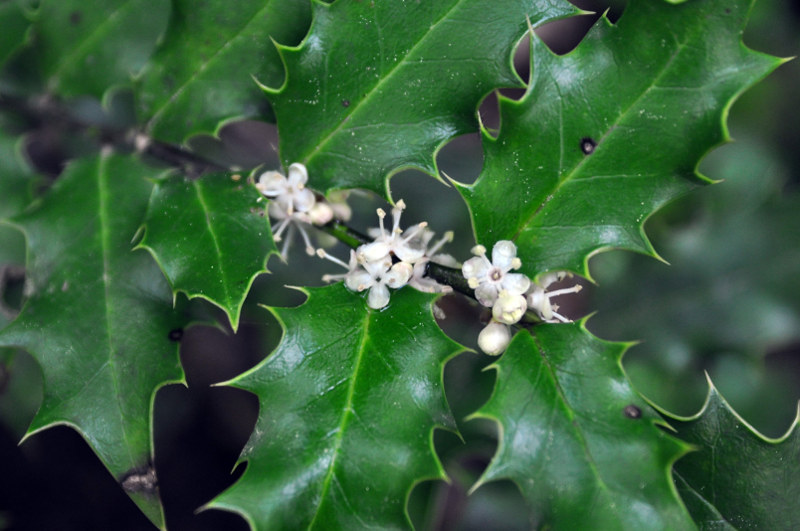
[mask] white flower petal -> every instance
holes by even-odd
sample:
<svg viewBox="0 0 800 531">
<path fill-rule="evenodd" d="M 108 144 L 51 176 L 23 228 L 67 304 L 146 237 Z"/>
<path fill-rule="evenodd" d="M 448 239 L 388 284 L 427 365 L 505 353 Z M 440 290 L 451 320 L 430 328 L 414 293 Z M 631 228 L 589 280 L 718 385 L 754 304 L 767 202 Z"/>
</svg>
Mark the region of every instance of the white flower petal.
<svg viewBox="0 0 800 531">
<path fill-rule="evenodd" d="M 485 277 L 491 266 L 482 256 L 476 256 L 465 261 L 462 266 L 462 273 L 465 278 L 477 278 L 479 279 Z"/>
<path fill-rule="evenodd" d="M 316 199 L 313 192 L 307 188 L 302 188 L 304 189 L 297 190 L 292 194 L 290 196 L 295 210 L 302 212 L 308 212 L 316 204 Z"/>
<path fill-rule="evenodd" d="M 501 282 L 502 289 L 507 290 L 510 294 L 522 295 L 530 289 L 531 281 L 526 275 L 517 273 L 506 273 Z"/>
<path fill-rule="evenodd" d="M 348 273 L 345 277 L 345 284 L 351 291 L 363 291 L 373 286 L 376 282 L 373 276 L 369 274 L 366 270 L 360 268 Z"/>
<path fill-rule="evenodd" d="M 277 171 L 267 171 L 260 176 L 256 187 L 262 194 L 268 197 L 274 197 L 286 192 L 288 187 L 287 179 Z"/>
<path fill-rule="evenodd" d="M 512 265 L 516 257 L 517 249 L 513 242 L 506 240 L 500 240 L 494 246 L 492 252 L 492 262 L 494 266 L 506 272 L 512 269 Z"/>
<path fill-rule="evenodd" d="M 492 307 L 498 298 L 498 290 L 493 284 L 485 283 L 481 283 L 475 290 L 475 295 L 480 304 L 487 307 Z"/>
<path fill-rule="evenodd" d="M 380 309 L 385 307 L 389 302 L 389 292 L 387 287 L 381 283 L 377 283 L 369 291 L 367 302 L 368 306 L 373 309 Z"/>
<path fill-rule="evenodd" d="M 390 270 L 384 275 L 383 279 L 386 284 L 393 289 L 397 289 L 406 285 L 413 273 L 413 266 L 406 262 L 398 262 L 392 266 Z"/>
<path fill-rule="evenodd" d="M 306 167 L 300 163 L 294 163 L 289 166 L 288 173 L 288 180 L 287 178 L 288 185 L 294 189 L 302 189 L 308 181 L 308 175 Z"/>
</svg>

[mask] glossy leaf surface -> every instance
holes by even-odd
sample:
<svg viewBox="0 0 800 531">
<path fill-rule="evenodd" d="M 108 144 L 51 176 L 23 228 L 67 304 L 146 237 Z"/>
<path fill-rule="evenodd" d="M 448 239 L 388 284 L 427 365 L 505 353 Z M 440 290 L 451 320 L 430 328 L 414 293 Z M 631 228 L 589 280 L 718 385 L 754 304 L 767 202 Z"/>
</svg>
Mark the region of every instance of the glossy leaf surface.
<svg viewBox="0 0 800 531">
<path fill-rule="evenodd" d="M 174 0 L 171 20 L 166 35 L 137 86 L 137 106 L 141 118 L 148 122 L 148 132 L 159 140 L 178 143 L 197 133 L 215 134 L 224 122 L 237 118 L 268 118 L 270 114 L 267 102 L 254 78 L 265 84 L 280 85 L 284 78 L 283 65 L 273 41 L 293 45 L 300 41 L 307 29 L 310 19 L 310 2 L 306 0 L 239 0 L 234 5 L 226 2 L 197 2 L 193 0 Z"/>
<path fill-rule="evenodd" d="M 500 439 L 497 453 L 478 484 L 501 479 L 514 480 L 533 510 L 537 528 L 572 529 L 686 529 L 692 527 L 691 519 L 675 493 L 670 476 L 670 466 L 688 448 L 656 426 L 661 419 L 631 387 L 619 364 L 626 344 L 602 342 L 587 332 L 581 323 L 537 326 L 534 336 L 524 330 L 518 333 L 500 360 L 492 366 L 497 372 L 497 383 L 490 401 L 475 415 L 496 420 L 500 425 Z"/>
<path fill-rule="evenodd" d="M 272 309 L 286 331 L 278 348 L 260 365 L 229 383 L 257 394 L 262 412 L 241 458 L 249 463 L 243 477 L 210 505 L 242 513 L 254 529 L 351 529 L 368 527 L 390 529 L 410 527 L 405 512 L 406 497 L 415 483 L 423 479 L 444 477 L 432 446 L 433 426 L 455 427 L 445 399 L 442 384 L 443 364 L 461 348 L 441 333 L 430 311 L 434 296 L 406 288 L 393 293 L 390 305 L 382 311 L 369 310 L 362 296 L 349 291 L 341 284 L 308 290 L 308 302 L 297 308 Z"/>
<path fill-rule="evenodd" d="M 703 514 L 703 508 L 714 507 L 725 526 L 740 529 L 796 529 L 800 524 L 800 507 L 797 502 L 800 497 L 800 436 L 797 429 L 797 416 L 788 432 L 780 439 L 766 439 L 746 423 L 735 413 L 709 380 L 709 394 L 703 409 L 694 417 L 669 419 L 670 425 L 676 428 L 678 437 L 696 446 L 697 450 L 682 458 L 675 466 L 675 474 L 683 496 L 694 500 L 689 506 L 701 528 L 723 528 L 718 520 Z"/>
<path fill-rule="evenodd" d="M 266 270 L 266 262 L 270 254 L 276 251 L 265 212 L 265 203 L 257 203 L 260 195 L 253 187 L 226 174 L 214 174 L 195 180 L 173 177 L 158 182 L 153 190 L 144 224 L 146 232 L 140 245 L 150 251 L 161 267 L 174 290 L 186 293 L 190 297 L 202 297 L 217 305 L 225 311 L 235 331 L 238 326 L 241 307 L 255 277 Z"/>
<path fill-rule="evenodd" d="M 6 62 L 23 43 L 25 34 L 30 24 L 30 22 L 18 4 L 12 0 L 0 3 L 0 32 L 0 67 Z"/>
<path fill-rule="evenodd" d="M 592 254 L 612 246 L 653 253 L 641 227 L 654 210 L 703 181 L 694 171 L 701 157 L 712 147 L 728 138 L 723 122 L 727 107 L 735 96 L 776 67 L 782 61 L 746 49 L 740 41 L 751 0 L 716 0 L 692 1 L 674 5 L 663 1 L 631 0 L 615 27 L 602 18 L 572 53 L 554 56 L 538 38 L 532 39 L 530 88 L 519 102 L 501 98 L 501 128 L 496 140 L 484 133 L 485 166 L 476 184 L 460 188 L 471 212 L 477 240 L 487 245 L 502 238 L 516 241 L 525 272 L 531 275 L 548 270 L 570 270 L 588 276 L 587 261 Z"/>
<path fill-rule="evenodd" d="M 66 97 L 90 95 L 100 99 L 111 86 L 128 85 L 145 64 L 167 26 L 170 10 L 170 0 L 44 0 L 39 9 L 35 26 L 35 38 L 40 52 L 41 68 L 48 81 L 49 88 Z"/>
<path fill-rule="evenodd" d="M 310 33 L 299 48 L 281 48 L 287 69 L 287 81 L 279 90 L 268 92 L 278 120 L 281 157 L 285 166 L 299 161 L 309 166 L 310 186 L 324 192 L 331 188 L 362 187 L 384 194 L 386 177 L 401 168 L 415 166 L 436 176 L 434 152 L 448 140 L 458 135 L 477 130 L 476 109 L 482 98 L 496 87 L 522 85 L 510 64 L 514 47 L 527 29 L 527 16 L 534 25 L 575 12 L 567 2 L 496 0 L 489 4 L 479 0 L 448 0 L 433 2 L 377 2 L 353 0 L 339 0 L 330 6 L 314 2 L 314 19 Z"/>
<path fill-rule="evenodd" d="M 12 220 L 25 234 L 28 246 L 27 274 L 33 290 L 19 317 L 0 333 L 0 345 L 24 347 L 40 364 L 44 378 L 44 400 L 28 431 L 28 436 L 55 424 L 67 424 L 78 430 L 134 501 L 156 525 L 164 525 L 158 493 L 147 479 L 153 465 L 151 405 L 155 391 L 166 383 L 183 381 L 176 345 L 170 338 L 170 332 L 182 326 L 182 318 L 173 310 L 172 295 L 155 263 L 145 251 L 131 252 L 131 239 L 143 217 L 152 185 L 142 177 L 152 171 L 131 158 L 113 155 L 74 162 L 37 206 Z"/>
</svg>

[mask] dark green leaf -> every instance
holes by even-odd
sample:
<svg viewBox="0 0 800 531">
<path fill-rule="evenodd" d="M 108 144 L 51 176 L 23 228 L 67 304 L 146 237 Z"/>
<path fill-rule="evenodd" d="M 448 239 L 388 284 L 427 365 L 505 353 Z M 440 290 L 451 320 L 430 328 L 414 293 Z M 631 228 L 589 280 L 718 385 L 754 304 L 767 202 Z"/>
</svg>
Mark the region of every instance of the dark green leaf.
<svg viewBox="0 0 800 531">
<path fill-rule="evenodd" d="M 482 98 L 496 87 L 522 85 L 510 64 L 515 45 L 525 32 L 528 17 L 534 25 L 573 13 L 575 9 L 565 2 L 494 0 L 490 5 L 480 0 L 445 0 L 434 2 L 390 2 L 339 0 L 331 5 L 313 3 L 314 19 L 310 33 L 299 48 L 281 48 L 287 69 L 287 81 L 279 91 L 268 90 L 279 124 L 281 158 L 286 166 L 294 162 L 303 162 L 309 167 L 310 185 L 317 189 L 360 187 L 384 193 L 386 177 L 404 167 L 415 166 L 436 175 L 435 152 L 452 137 L 477 130 L 476 109 Z"/>
<path fill-rule="evenodd" d="M 688 504 L 701 529 L 718 529 L 724 526 L 742 529 L 797 529 L 800 525 L 800 462 L 800 436 L 797 429 L 799 413 L 788 432 L 779 439 L 766 439 L 740 418 L 717 391 L 709 379 L 709 392 L 706 403 L 698 414 L 690 418 L 677 418 L 667 414 L 670 423 L 677 431 L 678 436 L 697 447 L 697 451 L 690 453 L 675 464 L 675 474 L 684 497 L 694 499 Z M 720 522 L 704 514 L 703 508 L 713 507 L 724 520 Z"/>
<path fill-rule="evenodd" d="M 724 181 L 681 200 L 653 218 L 648 226 L 662 254 L 670 265 L 626 253 L 610 253 L 593 261 L 592 269 L 600 286 L 593 292 L 598 315 L 590 321 L 590 328 L 602 337 L 635 339 L 641 341 L 626 359 L 626 368 L 637 387 L 660 407 L 685 415 L 696 412 L 708 390 L 701 369 L 706 369 L 739 413 L 760 429 L 772 434 L 782 433 L 788 420 L 795 415 L 791 405 L 796 398 L 796 383 L 790 374 L 775 367 L 765 367 L 764 356 L 800 340 L 800 277 L 796 274 L 800 256 L 800 225 L 796 222 L 800 195 L 784 192 L 780 165 L 765 146 L 754 145 L 752 139 L 738 137 L 737 142 L 712 154 L 708 172 Z"/>
<path fill-rule="evenodd" d="M 406 288 L 393 293 L 390 306 L 382 311 L 370 310 L 360 296 L 350 292 L 341 284 L 308 290 L 308 301 L 300 307 L 272 310 L 286 330 L 279 348 L 256 368 L 232 381 L 232 385 L 251 391 L 259 396 L 261 413 L 242 458 L 248 462 L 247 470 L 237 483 L 209 505 L 243 514 L 253 529 L 357 529 L 366 527 L 393 529 L 410 527 L 405 512 L 406 499 L 414 483 L 427 478 L 443 478 L 444 474 L 433 451 L 432 434 L 434 426 L 455 427 L 442 388 L 443 364 L 461 348 L 442 333 L 430 312 L 434 296 Z"/>
<path fill-rule="evenodd" d="M 603 342 L 586 331 L 582 323 L 536 326 L 534 337 L 525 330 L 518 333 L 503 356 L 493 367 L 497 370 L 497 384 L 490 401 L 475 415 L 496 420 L 501 425 L 498 452 L 478 484 L 499 479 L 510 479 L 516 482 L 534 512 L 538 527 L 560 529 L 688 529 L 692 522 L 678 498 L 670 478 L 670 466 L 689 448 L 659 429 L 660 418 L 631 387 L 619 364 L 626 344 Z"/>
<path fill-rule="evenodd" d="M 15 1 L 7 1 L 0 3 L 0 40 L 0 66 L 4 65 L 7 60 L 25 43 L 25 35 L 30 23 L 20 6 Z"/>
<path fill-rule="evenodd" d="M 167 26 L 170 10 L 170 0 L 43 0 L 37 16 L 35 31 L 43 72 L 48 79 L 49 88 L 66 97 L 90 95 L 100 99 L 111 86 L 127 85 L 145 64 Z"/>
<path fill-rule="evenodd" d="M 34 356 L 42 368 L 44 379 L 44 400 L 29 429 L 28 436 L 55 424 L 67 424 L 78 430 L 144 513 L 157 525 L 164 526 L 157 490 L 147 481 L 147 472 L 152 470 L 152 404 L 154 392 L 166 383 L 183 381 L 175 344 L 170 338 L 170 332 L 182 326 L 183 320 L 173 308 L 172 294 L 154 262 L 146 252 L 131 252 L 131 239 L 143 217 L 152 185 L 142 177 L 153 172 L 131 158 L 111 155 L 72 163 L 37 207 L 13 219 L 24 233 L 29 247 L 27 273 L 33 290 L 19 317 L 0 333 L 0 345 L 23 347 Z"/>
<path fill-rule="evenodd" d="M 518 102 L 501 98 L 501 129 L 496 140 L 484 133 L 485 166 L 476 184 L 460 188 L 470 208 L 478 242 L 488 244 L 500 239 L 512 239 L 518 244 L 524 272 L 532 275 L 548 270 L 571 270 L 588 276 L 587 261 L 592 254 L 615 246 L 653 254 L 641 226 L 657 208 L 703 181 L 694 171 L 701 157 L 715 145 L 727 139 L 724 118 L 729 104 L 737 95 L 780 64 L 781 60 L 753 52 L 742 46 L 741 35 L 752 0 L 717 0 L 693 1 L 675 5 L 662 1 L 632 0 L 616 26 L 602 18 L 578 47 L 566 56 L 555 56 L 537 38 L 532 38 L 532 79 L 526 95 Z"/>
<path fill-rule="evenodd" d="M 307 30 L 310 16 L 310 2 L 306 0 L 240 0 L 233 4 L 219 1 L 202 3 L 191 0 L 174 0 L 172 18 L 164 41 L 155 54 L 137 89 L 137 100 L 140 116 L 147 121 L 149 133 L 159 140 L 179 143 L 196 133 L 216 133 L 224 122 L 237 118 L 266 118 L 269 113 L 267 103 L 254 78 L 263 83 L 280 85 L 284 77 L 283 66 L 273 41 L 288 44 L 297 44 Z"/>
<path fill-rule="evenodd" d="M 0 130 L 0 199 L 0 219 L 8 218 L 18 213 L 32 201 L 32 190 L 36 180 L 32 172 L 22 158 L 19 148 L 19 139 Z M 2 251 L 0 246 L 0 261 L 2 261 Z"/>
<path fill-rule="evenodd" d="M 276 251 L 263 204 L 257 202 L 261 196 L 251 185 L 233 180 L 226 174 L 206 175 L 200 180 L 189 180 L 178 177 L 169 178 L 156 184 L 151 197 L 144 226 L 146 230 L 141 246 L 149 250 L 160 265 L 174 290 L 184 292 L 190 297 L 202 297 L 217 305 L 225 311 L 235 331 L 238 326 L 241 307 L 255 277 L 266 270 L 266 262 L 270 254 Z"/>
</svg>

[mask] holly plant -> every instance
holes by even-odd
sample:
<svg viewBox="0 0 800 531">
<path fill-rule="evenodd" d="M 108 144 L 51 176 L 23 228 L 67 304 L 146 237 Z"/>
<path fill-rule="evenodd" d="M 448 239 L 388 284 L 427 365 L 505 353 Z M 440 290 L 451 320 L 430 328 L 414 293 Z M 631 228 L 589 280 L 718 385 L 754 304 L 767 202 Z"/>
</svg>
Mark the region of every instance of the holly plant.
<svg viewBox="0 0 800 531">
<path fill-rule="evenodd" d="M 753 0 L 631 0 L 624 7 L 581 9 L 563 0 L 203 0 L 5 0 L 0 3 L 0 213 L 2 420 L 26 448 L 57 424 L 76 431 L 127 497 L 157 529 L 175 525 L 159 458 L 159 425 L 179 423 L 160 398 L 177 385 L 200 386 L 185 374 L 198 338 L 213 331 L 226 338 L 236 369 L 211 374 L 214 387 L 249 396 L 258 406 L 228 467 L 235 473 L 202 500 L 202 515 L 222 513 L 251 529 L 531 529 L 792 529 L 800 525 L 800 448 L 795 419 L 782 437 L 768 439 L 737 414 L 708 376 L 705 405 L 692 415 L 672 413 L 623 370 L 622 358 L 638 336 L 604 340 L 592 330 L 593 256 L 618 248 L 658 258 L 644 223 L 667 204 L 720 178 L 697 170 L 707 153 L 730 139 L 726 118 L 735 99 L 786 61 L 754 50 L 742 43 Z M 588 22 L 592 26 L 562 51 L 549 38 Z M 15 506 L 0 506 L 0 527 L 25 524 Z M 626 322 L 658 325 L 656 311 L 647 306 Z M 41 380 L 41 404 L 35 386 L 18 382 Z M 642 300 L 646 287 L 627 296 Z"/>
</svg>

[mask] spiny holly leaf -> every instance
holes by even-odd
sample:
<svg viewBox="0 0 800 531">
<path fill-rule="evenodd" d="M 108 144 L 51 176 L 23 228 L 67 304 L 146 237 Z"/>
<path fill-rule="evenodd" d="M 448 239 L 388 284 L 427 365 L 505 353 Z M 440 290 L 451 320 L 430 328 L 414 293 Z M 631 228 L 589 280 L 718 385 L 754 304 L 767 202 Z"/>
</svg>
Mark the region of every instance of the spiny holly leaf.
<svg viewBox="0 0 800 531">
<path fill-rule="evenodd" d="M 414 483 L 424 479 L 445 477 L 432 446 L 433 427 L 440 426 L 454 429 L 455 425 L 445 399 L 442 384 L 443 365 L 460 347 L 441 332 L 430 313 L 434 296 L 406 288 L 394 293 L 389 308 L 374 312 L 341 284 L 308 290 L 308 302 L 297 308 L 272 309 L 284 327 L 285 335 L 277 350 L 257 367 L 232 381 L 232 385 L 257 393 L 262 411 L 242 457 L 249 463 L 240 481 L 209 505 L 241 513 L 254 529 L 396 529 L 410 527 L 405 511 L 406 499 Z"/>
<path fill-rule="evenodd" d="M 537 517 L 536 527 L 560 529 L 686 529 L 691 527 L 691 520 L 678 498 L 670 478 L 670 466 L 689 448 L 657 428 L 660 418 L 631 387 L 619 364 L 626 344 L 603 342 L 586 331 L 582 323 L 537 326 L 533 335 L 526 331 L 518 333 L 501 359 L 493 366 L 497 371 L 496 387 L 490 401 L 475 415 L 496 420 L 500 426 L 500 439 L 497 453 L 477 485 L 502 478 L 515 481 Z"/>
<path fill-rule="evenodd" d="M 684 497 L 694 499 L 688 506 L 703 529 L 718 525 L 717 521 L 705 521 L 695 513 L 695 506 L 713 507 L 727 525 L 741 529 L 797 529 L 800 525 L 800 506 L 797 502 L 800 497 L 800 434 L 797 429 L 800 410 L 788 432 L 779 439 L 767 439 L 741 419 L 720 394 L 709 379 L 709 393 L 705 404 L 699 413 L 687 419 L 664 413 L 680 438 L 696 446 L 697 450 L 682 458 L 675 466 L 675 474 Z"/>
<path fill-rule="evenodd" d="M 233 179 L 227 174 L 214 174 L 195 180 L 173 177 L 158 182 L 153 190 L 144 224 L 146 232 L 140 246 L 150 251 L 161 267 L 174 290 L 184 292 L 190 297 L 202 297 L 217 305 L 225 311 L 235 331 L 238 326 L 241 307 L 255 277 L 266 270 L 266 260 L 276 249 L 265 213 L 265 208 L 257 203 L 260 195 L 253 187 Z"/>
<path fill-rule="evenodd" d="M 54 424 L 67 424 L 78 430 L 140 508 L 158 527 L 164 524 L 152 463 L 152 404 L 155 391 L 166 383 L 183 381 L 173 332 L 180 329 L 184 321 L 173 308 L 171 293 L 155 263 L 147 253 L 131 251 L 131 239 L 143 217 L 152 185 L 142 177 L 152 172 L 132 158 L 108 155 L 72 163 L 37 207 L 14 218 L 13 222 L 24 232 L 29 246 L 28 275 L 34 290 L 18 318 L 0 333 L 0 345 L 23 347 L 37 359 L 44 374 L 44 395 L 42 404 L 31 424 L 27 437 Z"/>
<path fill-rule="evenodd" d="M 300 41 L 309 26 L 310 12 L 308 0 L 239 0 L 234 5 L 220 1 L 199 3 L 194 0 L 173 0 L 173 12 L 165 39 L 153 57 L 137 89 L 137 103 L 140 116 L 148 122 L 149 133 L 160 140 L 179 143 L 196 133 L 216 133 L 224 121 L 240 118 L 266 118 L 270 113 L 267 104 L 253 77 L 265 83 L 280 85 L 284 77 L 283 66 L 272 39 L 285 44 L 294 44 Z"/>
<path fill-rule="evenodd" d="M 43 0 L 38 12 L 34 30 L 40 53 L 41 67 L 51 90 L 68 97 L 83 95 L 89 95 L 101 98 L 111 86 L 128 84 L 145 64 L 167 26 L 170 10 L 170 0 Z"/>
<path fill-rule="evenodd" d="M 675 5 L 659 0 L 632 0 L 615 27 L 603 17 L 574 51 L 564 56 L 553 55 L 537 38 L 532 37 L 530 87 L 519 102 L 501 98 L 501 129 L 496 140 L 484 132 L 485 167 L 475 185 L 459 187 L 471 211 L 477 241 L 488 243 L 501 239 L 516 240 L 525 272 L 531 275 L 547 270 L 571 270 L 588 276 L 587 260 L 595 252 L 615 247 L 654 253 L 643 232 L 643 221 L 656 209 L 704 180 L 695 171 L 698 161 L 712 147 L 728 138 L 723 119 L 731 102 L 737 95 L 780 64 L 781 60 L 750 51 L 740 41 L 752 0 L 698 0 Z"/>
<path fill-rule="evenodd" d="M 0 4 L 0 33 L 0 67 L 21 47 L 25 39 L 25 34 L 29 27 L 30 23 L 22 9 L 15 1 L 7 1 Z"/>
<path fill-rule="evenodd" d="M 512 51 L 527 26 L 526 16 L 534 25 L 576 12 L 567 2 L 496 0 L 491 3 L 492 16 L 487 16 L 487 2 L 480 0 L 446 0 L 434 2 L 389 2 L 338 0 L 329 6 L 315 1 L 312 29 L 300 48 L 280 47 L 287 69 L 287 79 L 281 90 L 267 90 L 278 120 L 281 156 L 286 166 L 296 161 L 308 165 L 311 185 L 318 189 L 360 187 L 384 193 L 386 176 L 404 167 L 415 166 L 437 175 L 434 153 L 453 136 L 477 130 L 476 107 L 484 96 L 496 87 L 522 84 L 511 66 Z"/>
</svg>

